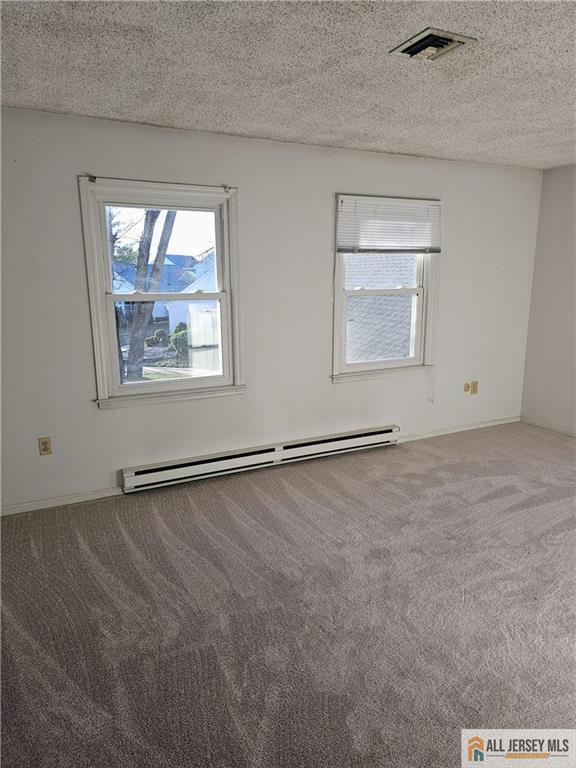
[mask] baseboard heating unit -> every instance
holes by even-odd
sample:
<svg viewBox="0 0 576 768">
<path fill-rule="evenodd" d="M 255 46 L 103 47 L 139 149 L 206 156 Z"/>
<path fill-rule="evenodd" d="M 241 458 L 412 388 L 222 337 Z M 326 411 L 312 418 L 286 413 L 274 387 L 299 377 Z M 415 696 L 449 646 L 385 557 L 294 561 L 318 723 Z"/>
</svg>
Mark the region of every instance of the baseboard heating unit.
<svg viewBox="0 0 576 768">
<path fill-rule="evenodd" d="M 305 439 L 195 457 L 187 459 L 122 469 L 123 491 L 127 493 L 259 468 L 343 453 L 363 450 L 397 444 L 394 435 L 400 428 L 394 424 L 319 437 Z"/>
</svg>

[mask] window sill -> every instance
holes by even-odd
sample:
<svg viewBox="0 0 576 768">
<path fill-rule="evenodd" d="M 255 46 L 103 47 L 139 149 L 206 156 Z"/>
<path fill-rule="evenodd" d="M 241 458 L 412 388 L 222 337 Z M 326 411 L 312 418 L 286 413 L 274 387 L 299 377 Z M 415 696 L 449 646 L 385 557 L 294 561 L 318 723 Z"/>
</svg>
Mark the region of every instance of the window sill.
<svg viewBox="0 0 576 768">
<path fill-rule="evenodd" d="M 231 385 L 219 387 L 210 387 L 162 393 L 157 392 L 125 395 L 118 395 L 95 401 L 101 410 L 106 410 L 121 407 L 156 404 L 181 401 L 186 400 L 242 394 L 246 389 L 246 385 Z"/>
<path fill-rule="evenodd" d="M 434 365 L 413 365 L 411 366 L 400 366 L 393 368 L 387 368 L 371 370 L 355 371 L 336 374 L 332 374 L 332 383 L 342 383 L 354 381 L 376 379 L 400 376 L 404 375 L 429 374 L 434 370 Z"/>
</svg>

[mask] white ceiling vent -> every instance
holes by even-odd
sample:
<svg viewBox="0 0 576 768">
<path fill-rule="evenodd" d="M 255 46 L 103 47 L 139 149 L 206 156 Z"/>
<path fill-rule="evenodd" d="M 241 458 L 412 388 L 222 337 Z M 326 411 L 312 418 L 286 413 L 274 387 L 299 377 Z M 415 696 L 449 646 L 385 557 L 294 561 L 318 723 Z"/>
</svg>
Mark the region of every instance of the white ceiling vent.
<svg viewBox="0 0 576 768">
<path fill-rule="evenodd" d="M 468 43 L 477 42 L 474 38 L 464 36 L 432 28 L 427 28 L 421 32 L 390 51 L 391 53 L 422 60 L 433 60 Z"/>
</svg>

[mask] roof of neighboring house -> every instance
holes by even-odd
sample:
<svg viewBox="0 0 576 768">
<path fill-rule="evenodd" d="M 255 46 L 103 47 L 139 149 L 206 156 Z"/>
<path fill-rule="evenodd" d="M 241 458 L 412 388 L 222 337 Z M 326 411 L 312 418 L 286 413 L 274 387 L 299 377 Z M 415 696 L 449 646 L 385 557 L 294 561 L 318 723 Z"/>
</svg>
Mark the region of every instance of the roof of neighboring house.
<svg viewBox="0 0 576 768">
<path fill-rule="evenodd" d="M 351 363 L 383 359 L 408 357 L 410 353 L 411 327 L 411 307 L 412 297 L 408 295 L 386 296 L 365 296 L 352 296 L 348 301 L 347 326 L 347 362 Z M 379 255 L 363 254 L 346 258 L 345 277 L 347 290 L 362 288 L 366 289 L 407 287 L 414 285 L 415 275 L 413 258 L 398 254 Z"/>
<path fill-rule="evenodd" d="M 168 254 L 163 265 L 159 282 L 156 290 L 160 293 L 173 293 L 189 292 L 197 280 L 206 274 L 213 274 L 214 268 L 214 249 L 203 254 L 204 258 L 200 260 L 190 256 L 174 254 Z M 136 271 L 136 264 L 127 264 L 119 262 L 113 262 L 113 283 L 114 291 L 118 293 L 130 293 L 134 291 Z M 148 264 L 148 276 L 151 275 L 153 264 Z"/>
<path fill-rule="evenodd" d="M 184 292 L 189 293 L 197 291 L 212 292 L 216 291 L 215 278 L 214 270 L 207 270 L 199 277 L 187 286 Z"/>
<path fill-rule="evenodd" d="M 347 254 L 345 258 L 345 268 L 346 288 L 350 290 L 357 288 L 387 288 L 410 287 L 414 285 L 415 278 L 414 259 L 412 255 L 398 254 Z"/>
<path fill-rule="evenodd" d="M 347 362 L 351 363 L 375 360 L 403 358 L 410 356 L 411 324 L 411 308 L 412 296 L 398 295 L 396 296 L 363 296 L 353 297 L 348 301 L 347 330 Z"/>
</svg>

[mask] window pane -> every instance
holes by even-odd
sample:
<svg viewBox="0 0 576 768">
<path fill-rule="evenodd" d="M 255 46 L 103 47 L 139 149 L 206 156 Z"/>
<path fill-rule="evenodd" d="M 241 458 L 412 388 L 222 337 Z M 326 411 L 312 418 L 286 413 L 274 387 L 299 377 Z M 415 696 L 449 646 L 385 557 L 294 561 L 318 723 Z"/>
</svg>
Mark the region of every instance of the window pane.
<svg viewBox="0 0 576 768">
<path fill-rule="evenodd" d="M 345 280 L 345 290 L 366 289 L 376 289 L 409 288 L 417 286 L 417 262 L 418 256 L 413 254 L 344 254 Z"/>
<path fill-rule="evenodd" d="M 185 210 L 168 210 L 110 205 L 106 207 L 106 225 L 112 269 L 112 284 L 114 293 L 131 293 L 135 291 L 165 293 L 183 293 L 196 291 L 217 292 L 215 215 L 213 211 Z"/>
<path fill-rule="evenodd" d="M 220 306 L 217 300 L 188 302 L 182 301 L 130 302 L 115 302 L 118 360 L 122 383 L 158 380 L 165 380 L 222 375 Z"/>
<path fill-rule="evenodd" d="M 356 363 L 380 360 L 410 358 L 414 353 L 414 329 L 418 297 L 410 295 L 392 295 L 390 296 L 361 296 L 348 298 L 346 358 L 346 363 Z"/>
</svg>

